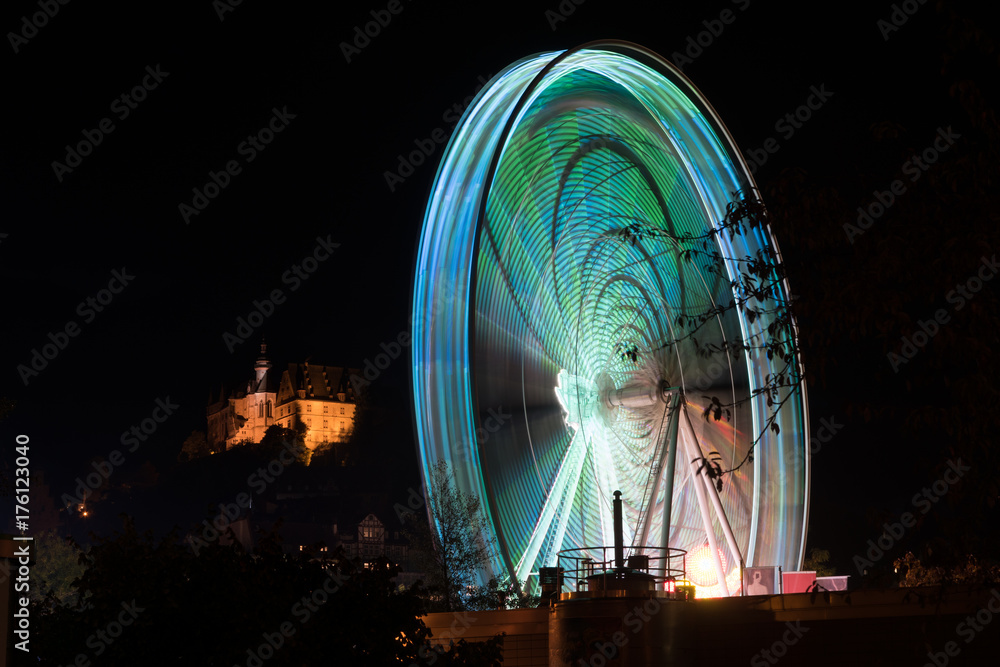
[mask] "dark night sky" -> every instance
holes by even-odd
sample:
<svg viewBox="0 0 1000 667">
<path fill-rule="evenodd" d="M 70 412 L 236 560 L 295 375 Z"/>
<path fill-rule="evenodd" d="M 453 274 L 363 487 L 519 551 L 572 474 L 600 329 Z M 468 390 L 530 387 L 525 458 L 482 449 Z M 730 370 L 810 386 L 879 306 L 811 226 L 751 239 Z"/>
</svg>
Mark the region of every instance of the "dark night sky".
<svg viewBox="0 0 1000 667">
<path fill-rule="evenodd" d="M 187 434 L 203 427 L 207 391 L 244 378 L 256 356 L 257 334 L 230 353 L 221 336 L 271 290 L 282 287 L 288 297 L 263 327 L 274 359 L 357 366 L 406 327 L 414 253 L 426 198 L 441 150 L 391 193 L 382 173 L 437 128 L 451 129 L 444 115 L 502 68 L 520 57 L 607 37 L 636 42 L 668 57 L 728 8 L 737 18 L 684 71 L 707 96 L 743 150 L 758 148 L 775 133 L 774 122 L 805 101 L 811 86 L 825 86 L 834 96 L 756 172 L 762 191 L 789 169 L 802 169 L 837 188 L 850 211 L 891 180 L 899 159 L 871 153 L 867 139 L 871 124 L 889 120 L 913 132 L 915 146 L 925 146 L 939 126 L 961 123 L 961 114 L 940 77 L 943 15 L 929 2 L 886 40 L 876 24 L 891 13 L 890 3 L 808 5 L 722 0 L 688 6 L 615 0 L 586 0 L 553 30 L 545 13 L 560 2 L 519 3 L 402 2 L 403 10 L 348 64 L 339 45 L 386 3 L 282 3 L 247 0 L 220 19 L 211 3 L 69 3 L 16 52 L 5 37 L 2 59 L 6 129 L 2 150 L 0 268 L 4 289 L 0 394 L 16 400 L 18 409 L 0 426 L 5 453 L 17 431 L 32 435 L 32 468 L 46 470 L 57 498 L 93 458 L 116 448 L 120 433 L 149 415 L 157 398 L 169 397 L 182 407 L 127 464 L 169 465 Z M 838 413 L 846 434 L 816 459 L 812 543 L 834 549 L 845 562 L 875 532 L 863 522 L 869 504 L 897 514 L 933 474 L 881 478 L 861 473 L 875 448 L 885 448 L 877 465 L 911 455 L 910 445 L 894 438 L 891 420 L 868 424 L 843 412 L 845 387 L 871 381 L 865 356 L 826 357 L 826 380 L 809 388 L 814 419 Z M 25 387 L 16 369 L 72 319 L 82 331 Z M 187 225 L 177 207 L 234 158 L 243 170 Z M 115 129 L 60 183 L 51 165 L 107 117 Z M 319 235 L 341 245 L 298 290 L 282 283 L 282 273 L 311 252 Z M 92 322 L 85 322 L 76 306 L 102 289 L 122 266 L 136 278 Z M 248 136 L 266 126 L 276 107 L 295 117 L 251 163 L 238 147 Z M 147 66 L 169 73 L 125 119 L 112 101 L 144 80 Z M 811 220 L 805 218 L 795 228 L 795 239 L 778 238 L 790 264 L 807 263 Z M 20 0 L 5 4 L 0 19 L 4 34 L 20 28 L 23 16 L 39 11 L 35 3 Z M 401 397 L 407 386 L 404 360 L 380 378 Z M 793 274 L 791 289 L 805 301 L 830 297 L 799 290 Z M 906 369 L 916 376 L 943 372 L 927 365 Z M 847 253 L 837 270 L 848 276 L 856 269 Z M 844 480 L 856 473 L 855 494 L 844 494 Z M 987 28 L 971 7 L 958 5 L 962 13 Z M 408 403 L 399 402 L 399 419 L 409 422 Z M 819 363 L 806 355 L 806 370 Z"/>
</svg>

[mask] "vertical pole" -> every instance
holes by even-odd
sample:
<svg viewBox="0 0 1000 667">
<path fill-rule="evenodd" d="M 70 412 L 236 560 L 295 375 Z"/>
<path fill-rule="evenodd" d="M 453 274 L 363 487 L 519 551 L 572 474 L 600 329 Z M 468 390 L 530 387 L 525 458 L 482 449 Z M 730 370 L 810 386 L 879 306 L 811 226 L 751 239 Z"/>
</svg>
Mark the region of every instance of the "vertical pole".
<svg viewBox="0 0 1000 667">
<path fill-rule="evenodd" d="M 621 491 L 617 489 L 614 493 L 613 509 L 614 515 L 614 532 L 615 568 L 624 568 L 623 526 L 622 517 L 622 510 Z"/>
</svg>

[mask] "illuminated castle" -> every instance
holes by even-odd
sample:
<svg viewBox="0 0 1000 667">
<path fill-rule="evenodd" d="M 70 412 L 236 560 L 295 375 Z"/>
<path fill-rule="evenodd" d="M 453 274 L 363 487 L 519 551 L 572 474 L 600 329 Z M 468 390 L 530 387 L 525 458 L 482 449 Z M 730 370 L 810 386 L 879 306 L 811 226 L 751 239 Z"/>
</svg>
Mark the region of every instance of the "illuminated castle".
<svg viewBox="0 0 1000 667">
<path fill-rule="evenodd" d="M 262 343 L 260 355 L 254 365 L 254 375 L 243 388 L 232 391 L 227 397 L 223 389 L 216 398 L 210 397 L 206 412 L 208 425 L 207 438 L 209 446 L 217 451 L 252 442 L 260 442 L 268 427 L 277 424 L 285 428 L 293 428 L 302 423 L 306 428 L 305 442 L 310 452 L 325 443 L 344 442 L 348 436 L 354 423 L 356 397 L 348 377 L 359 370 L 341 367 L 321 366 L 308 363 L 289 363 L 285 369 L 274 368 L 266 355 L 266 343 Z"/>
</svg>

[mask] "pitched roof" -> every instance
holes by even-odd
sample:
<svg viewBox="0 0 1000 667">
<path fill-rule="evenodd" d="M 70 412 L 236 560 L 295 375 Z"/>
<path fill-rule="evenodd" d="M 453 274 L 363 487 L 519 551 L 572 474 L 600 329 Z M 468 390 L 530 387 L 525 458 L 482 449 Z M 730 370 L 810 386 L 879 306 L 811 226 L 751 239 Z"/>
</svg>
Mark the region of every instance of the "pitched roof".
<svg viewBox="0 0 1000 667">
<path fill-rule="evenodd" d="M 315 365 L 306 362 L 302 363 L 289 363 L 281 376 L 279 392 L 282 396 L 295 397 L 297 391 L 304 391 L 306 397 L 320 399 L 339 401 L 338 394 L 344 394 L 345 402 L 353 402 L 355 398 L 352 384 L 350 382 L 350 375 L 361 371 L 344 367 Z"/>
</svg>

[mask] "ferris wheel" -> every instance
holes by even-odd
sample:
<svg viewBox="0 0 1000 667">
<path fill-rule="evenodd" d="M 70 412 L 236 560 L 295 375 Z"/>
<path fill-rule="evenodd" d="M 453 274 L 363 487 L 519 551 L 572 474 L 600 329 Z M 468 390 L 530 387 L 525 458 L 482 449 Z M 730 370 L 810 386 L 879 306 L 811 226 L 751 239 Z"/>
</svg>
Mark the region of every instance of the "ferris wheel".
<svg viewBox="0 0 1000 667">
<path fill-rule="evenodd" d="M 486 86 L 466 112 L 443 155 L 426 211 L 415 268 L 412 343 L 414 409 L 425 488 L 436 464 L 447 462 L 460 489 L 479 498 L 498 547 L 491 574 L 532 582 L 541 567 L 555 566 L 558 551 L 612 544 L 611 493 L 622 490 L 626 542 L 637 552 L 647 545 L 686 549 L 690 577 L 708 597 L 738 593 L 741 564 L 800 567 L 808 518 L 809 454 L 805 388 L 796 352 L 783 361 L 764 352 L 775 336 L 795 337 L 794 322 L 780 322 L 767 308 L 731 308 L 745 257 L 781 257 L 766 225 L 740 235 L 720 230 L 733 197 L 755 190 L 749 171 L 727 130 L 698 90 L 668 62 L 637 45 L 606 40 L 563 52 L 538 54 L 509 65 Z M 781 372 L 799 380 L 768 392 L 768 385 Z M 773 302 L 787 302 L 789 290 L 783 279 L 774 286 Z M 727 474 L 712 479 L 708 460 Z"/>
</svg>

